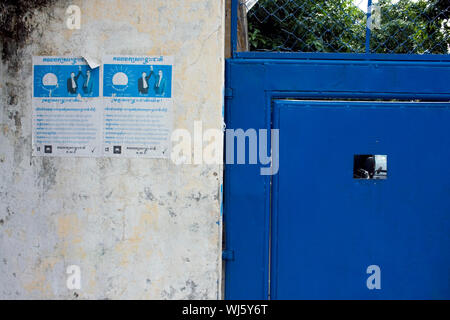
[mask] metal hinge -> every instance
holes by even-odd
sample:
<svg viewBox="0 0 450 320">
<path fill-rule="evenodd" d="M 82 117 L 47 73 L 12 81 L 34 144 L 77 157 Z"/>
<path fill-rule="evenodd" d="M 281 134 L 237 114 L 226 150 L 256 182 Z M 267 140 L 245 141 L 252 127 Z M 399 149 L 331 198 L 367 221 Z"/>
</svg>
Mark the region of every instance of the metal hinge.
<svg viewBox="0 0 450 320">
<path fill-rule="evenodd" d="M 232 98 L 233 96 L 233 89 L 229 88 L 225 88 L 225 98 Z"/>
<path fill-rule="evenodd" d="M 234 261 L 234 251 L 232 250 L 223 250 L 222 255 L 223 260 L 230 261 Z"/>
</svg>

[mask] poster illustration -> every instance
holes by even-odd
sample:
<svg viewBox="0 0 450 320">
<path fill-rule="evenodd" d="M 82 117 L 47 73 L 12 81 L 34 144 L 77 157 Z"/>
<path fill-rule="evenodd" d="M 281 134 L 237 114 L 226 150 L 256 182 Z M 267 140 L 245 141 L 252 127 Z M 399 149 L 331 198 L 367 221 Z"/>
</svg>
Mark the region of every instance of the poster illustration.
<svg viewBox="0 0 450 320">
<path fill-rule="evenodd" d="M 104 56 L 103 61 L 104 130 L 103 151 L 104 156 L 122 157 L 157 158 L 168 158 L 170 153 L 170 136 L 172 128 L 173 101 L 172 96 L 172 69 L 173 61 L 172 57 L 126 56 Z"/>
<path fill-rule="evenodd" d="M 33 57 L 33 91 L 32 95 L 33 121 L 32 149 L 34 156 L 76 156 L 95 157 L 101 155 L 102 123 L 102 115 L 103 111 L 100 94 L 101 88 L 99 68 L 91 69 L 83 58 L 79 57 Z"/>
</svg>

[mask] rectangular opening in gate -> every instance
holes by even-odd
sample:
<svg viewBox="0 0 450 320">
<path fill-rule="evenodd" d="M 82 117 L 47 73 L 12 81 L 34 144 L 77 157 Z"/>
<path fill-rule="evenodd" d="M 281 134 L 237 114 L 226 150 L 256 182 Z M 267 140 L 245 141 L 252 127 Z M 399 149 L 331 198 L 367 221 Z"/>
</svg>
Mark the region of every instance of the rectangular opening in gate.
<svg viewBox="0 0 450 320">
<path fill-rule="evenodd" d="M 356 179 L 387 179 L 387 155 L 354 155 L 353 178 Z"/>
</svg>

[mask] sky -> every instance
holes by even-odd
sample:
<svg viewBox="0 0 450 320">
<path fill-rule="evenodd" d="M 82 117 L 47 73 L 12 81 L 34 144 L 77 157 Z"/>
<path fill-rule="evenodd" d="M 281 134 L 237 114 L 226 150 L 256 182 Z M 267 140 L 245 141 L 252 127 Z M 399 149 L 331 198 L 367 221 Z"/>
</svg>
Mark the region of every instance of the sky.
<svg viewBox="0 0 450 320">
<path fill-rule="evenodd" d="M 353 3 L 365 12 L 367 12 L 368 0 L 353 0 Z M 257 0 L 244 0 L 246 1 L 247 9 L 249 10 L 259 1 Z M 391 0 L 392 4 L 396 4 L 399 0 Z M 373 3 L 376 3 L 377 1 L 378 0 L 373 0 Z"/>
<path fill-rule="evenodd" d="M 353 0 L 353 3 L 359 7 L 359 8 L 365 12 L 367 12 L 368 0 Z M 392 4 L 396 4 L 399 0 L 391 0 L 391 2 Z M 372 3 L 376 3 L 377 1 L 378 0 L 373 0 Z"/>
<path fill-rule="evenodd" d="M 359 7 L 359 8 L 365 12 L 367 12 L 368 0 L 353 0 L 353 3 Z"/>
</svg>

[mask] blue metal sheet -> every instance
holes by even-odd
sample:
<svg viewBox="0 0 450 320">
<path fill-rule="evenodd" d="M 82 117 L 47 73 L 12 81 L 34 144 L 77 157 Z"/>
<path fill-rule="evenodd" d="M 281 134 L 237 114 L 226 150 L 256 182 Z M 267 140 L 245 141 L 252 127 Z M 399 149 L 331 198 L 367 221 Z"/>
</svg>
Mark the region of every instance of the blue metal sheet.
<svg viewBox="0 0 450 320">
<path fill-rule="evenodd" d="M 234 260 L 226 263 L 225 293 L 227 299 L 266 299 L 268 291 L 268 274 L 269 254 L 268 250 L 269 236 L 268 230 L 269 224 L 270 177 L 259 175 L 259 165 L 225 165 L 224 190 L 224 224 L 226 231 L 226 249 L 234 251 Z M 240 128 L 244 130 L 251 128 L 265 128 L 270 126 L 270 109 L 264 109 L 265 101 L 264 92 L 259 90 L 263 85 L 264 75 L 264 67 L 243 66 L 242 75 L 246 85 L 238 86 L 233 86 L 233 98 L 227 99 L 226 118 L 227 128 Z M 232 73 L 228 64 L 227 69 L 227 83 L 230 83 Z M 250 96 L 245 93 L 255 90 L 259 92 L 258 96 Z M 235 107 L 231 108 L 232 103 Z"/>
<path fill-rule="evenodd" d="M 425 54 L 421 55 L 415 54 L 382 54 L 350 53 L 327 53 L 319 52 L 315 53 L 295 52 L 234 52 L 234 57 L 238 59 L 277 59 L 284 60 L 282 59 L 314 60 L 349 60 L 360 61 L 360 60 L 383 61 L 450 61 L 450 54 L 445 55 L 431 54 Z"/>
<path fill-rule="evenodd" d="M 280 129 L 280 170 L 274 181 L 273 200 L 273 241 L 271 297 L 276 299 L 450 299 L 450 137 L 448 127 L 450 120 L 450 104 L 385 103 L 355 102 L 314 102 L 278 100 L 274 102 L 275 126 Z M 354 154 L 382 154 L 388 156 L 388 180 L 353 180 L 353 158 Z M 381 290 L 369 290 L 366 285 L 366 268 L 372 264 L 381 267 Z"/>
<path fill-rule="evenodd" d="M 424 61 L 420 57 L 416 60 L 405 61 L 320 60 L 258 59 L 236 59 L 226 60 L 226 86 L 234 94 L 226 99 L 226 123 L 228 129 L 272 129 L 273 100 L 284 98 L 311 99 L 394 99 L 409 100 L 420 99 L 438 101 L 450 101 L 450 63 L 441 60 Z M 233 259 L 226 262 L 225 298 L 230 299 L 269 299 L 269 261 L 271 202 L 271 176 L 260 176 L 260 165 L 225 165 L 224 203 L 225 249 L 233 253 Z M 304 195 L 296 194 L 296 199 L 301 202 Z M 417 110 L 400 106 L 399 109 Z M 441 178 L 450 180 L 448 175 Z"/>
</svg>

